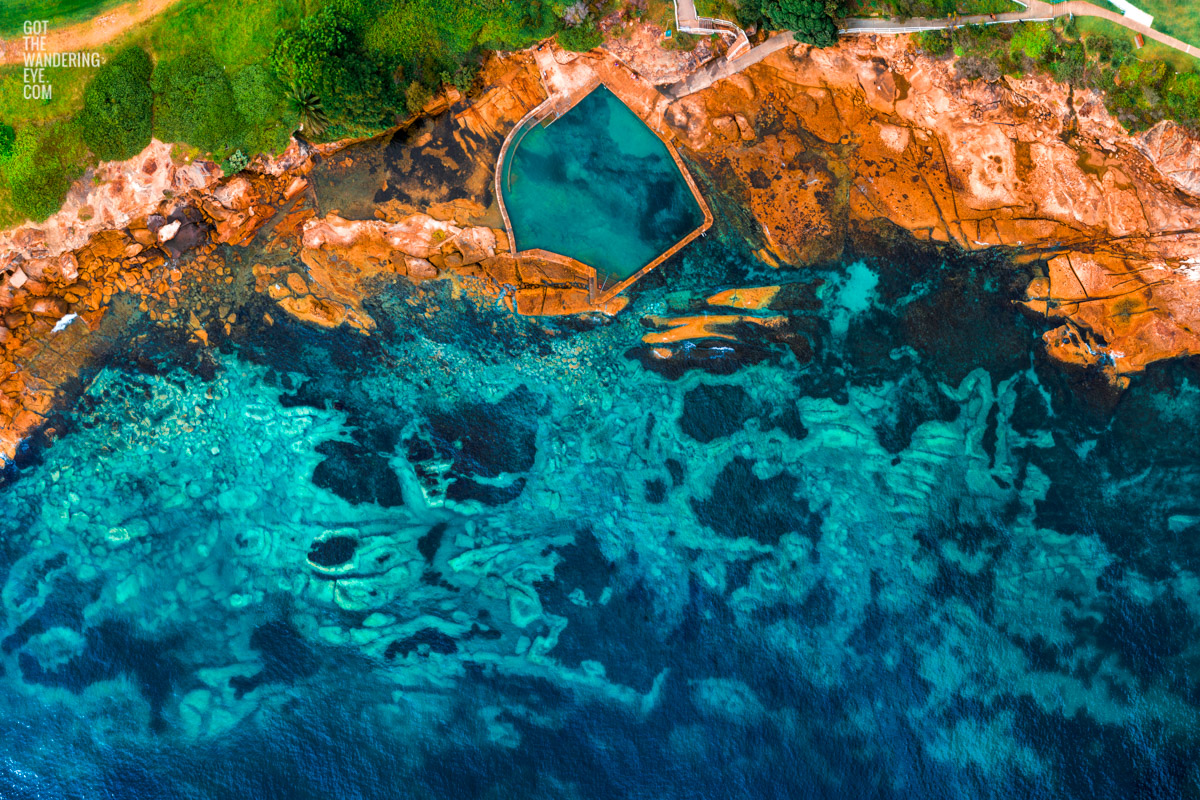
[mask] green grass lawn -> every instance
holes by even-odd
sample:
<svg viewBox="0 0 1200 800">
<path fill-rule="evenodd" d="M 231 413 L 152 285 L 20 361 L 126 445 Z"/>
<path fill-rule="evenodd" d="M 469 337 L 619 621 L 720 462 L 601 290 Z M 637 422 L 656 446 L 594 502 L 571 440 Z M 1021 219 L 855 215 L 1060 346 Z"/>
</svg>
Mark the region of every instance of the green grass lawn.
<svg viewBox="0 0 1200 800">
<path fill-rule="evenodd" d="M 1154 16 L 1154 28 L 1195 46 L 1200 46 L 1200 3 L 1195 0 L 1133 0 L 1135 5 Z"/>
<path fill-rule="evenodd" d="M 1158 60 L 1165 61 L 1172 65 L 1177 72 L 1200 72 L 1200 59 L 1186 54 L 1166 45 L 1150 40 L 1146 40 L 1145 46 L 1136 53 L 1137 57 L 1143 60 Z M 1132 40 L 1134 36 L 1132 32 L 1116 23 L 1097 18 L 1077 17 L 1076 22 L 1079 31 L 1083 34 L 1090 32 L 1101 33 L 1113 39 L 1122 38 Z"/>
<path fill-rule="evenodd" d="M 217 60 L 230 68 L 255 63 L 265 63 L 273 42 L 276 31 L 294 24 L 314 2 L 303 0 L 182 0 L 151 21 L 124 37 L 120 44 L 136 44 L 145 48 L 158 60 L 173 57 L 194 49 L 199 45 L 209 47 Z"/>
<path fill-rule="evenodd" d="M 87 19 L 121 3 L 126 0 L 1 0 L 0 5 L 0 37 L 6 38 L 21 36 L 24 22 L 28 21 L 43 20 L 48 21 L 51 27 Z"/>
</svg>

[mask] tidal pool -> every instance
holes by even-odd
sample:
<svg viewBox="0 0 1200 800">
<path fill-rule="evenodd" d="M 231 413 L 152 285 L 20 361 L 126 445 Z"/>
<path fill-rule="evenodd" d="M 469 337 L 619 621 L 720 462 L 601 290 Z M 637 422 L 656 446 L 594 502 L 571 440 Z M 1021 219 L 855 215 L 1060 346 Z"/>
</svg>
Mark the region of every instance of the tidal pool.
<svg viewBox="0 0 1200 800">
<path fill-rule="evenodd" d="M 552 125 L 534 127 L 516 142 L 502 177 L 505 200 L 519 249 L 542 249 L 570 256 L 596 268 L 601 280 L 628 278 L 701 224 L 704 215 L 664 143 L 608 89 L 599 87 Z"/>
</svg>

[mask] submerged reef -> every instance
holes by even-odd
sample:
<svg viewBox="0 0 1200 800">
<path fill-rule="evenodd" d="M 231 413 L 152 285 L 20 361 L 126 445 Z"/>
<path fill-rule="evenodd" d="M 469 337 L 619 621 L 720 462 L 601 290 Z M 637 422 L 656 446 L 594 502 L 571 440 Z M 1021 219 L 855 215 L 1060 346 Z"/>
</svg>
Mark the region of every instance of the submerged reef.
<svg viewBox="0 0 1200 800">
<path fill-rule="evenodd" d="M 707 240 L 682 257 L 698 288 L 644 288 L 632 312 L 589 326 L 539 322 L 484 304 L 456 318 L 423 313 L 429 297 L 390 283 L 371 305 L 375 333 L 314 329 L 284 320 L 237 330 L 201 369 L 191 356 L 197 344 L 142 348 L 103 369 L 65 419 L 60 440 L 32 454 L 0 491 L 10 515 L 0 521 L 6 754 L 47 784 L 130 786 L 122 765 L 138 760 L 137 784 L 187 797 L 227 797 L 289 784 L 310 771 L 304 753 L 320 753 L 325 777 L 298 781 L 297 798 L 402 786 L 419 797 L 480 787 L 544 797 L 873 795 L 1120 797 L 1134 782 L 1183 797 L 1200 782 L 1193 763 L 1198 700 L 1186 677 L 1194 666 L 1200 575 L 1190 488 L 1200 483 L 1200 465 L 1181 438 L 1147 440 L 1148 430 L 1200 420 L 1200 377 L 1190 363 L 1159 370 L 1120 399 L 1073 384 L 1039 349 L 1040 329 L 1007 301 L 1023 282 L 1004 261 L 947 260 L 921 247 L 808 272 L 806 283 L 781 285 L 767 311 L 808 342 L 807 354 L 746 324 L 707 342 L 724 366 L 642 358 L 645 317 L 703 310 L 713 290 L 779 278 L 738 249 Z M 50 721 L 76 752 L 68 770 L 47 742 L 17 734 Z M 250 755 L 233 755 L 240 743 L 274 741 Z M 968 325 L 944 312 L 948 302 L 968 310 Z M 219 772 L 193 768 L 214 758 L 227 765 Z"/>
</svg>

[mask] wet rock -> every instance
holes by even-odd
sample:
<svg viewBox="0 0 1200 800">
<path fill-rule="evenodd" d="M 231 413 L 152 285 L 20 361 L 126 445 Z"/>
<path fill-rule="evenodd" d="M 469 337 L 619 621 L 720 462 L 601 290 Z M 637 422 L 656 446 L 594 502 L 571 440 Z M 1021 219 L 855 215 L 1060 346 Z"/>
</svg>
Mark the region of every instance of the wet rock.
<svg viewBox="0 0 1200 800">
<path fill-rule="evenodd" d="M 69 312 L 69 304 L 61 298 L 57 297 L 42 297 L 33 302 L 30 307 L 30 312 L 36 315 L 43 316 L 61 317 Z"/>
</svg>

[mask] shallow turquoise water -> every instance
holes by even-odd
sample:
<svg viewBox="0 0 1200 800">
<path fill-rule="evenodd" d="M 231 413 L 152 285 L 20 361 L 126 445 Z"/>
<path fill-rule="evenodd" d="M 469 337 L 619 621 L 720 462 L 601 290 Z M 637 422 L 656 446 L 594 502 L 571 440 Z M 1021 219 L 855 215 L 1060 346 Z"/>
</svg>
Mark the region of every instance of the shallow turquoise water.
<svg viewBox="0 0 1200 800">
<path fill-rule="evenodd" d="M 0 487 L 0 797 L 228 798 L 527 797 L 550 798 L 1195 798 L 1200 606 L 1200 369 L 1194 361 L 1156 367 L 1119 400 L 1043 359 L 1036 324 L 1011 305 L 1026 279 L 1007 264 L 910 248 L 795 272 L 767 270 L 746 250 L 706 238 L 644 285 L 615 321 L 528 320 L 445 296 L 432 319 L 399 278 L 369 306 L 381 328 L 371 339 L 276 321 L 208 352 L 146 338 L 109 364 L 61 426 L 59 442 L 27 450 Z M 779 281 L 786 346 L 757 326 L 683 348 L 675 362 L 655 361 L 641 342 L 644 315 L 694 311 L 717 289 Z M 256 320 L 268 306 L 254 299 L 238 316 Z"/>
<path fill-rule="evenodd" d="M 602 277 L 622 279 L 635 273 L 703 222 L 703 214 L 665 146 L 654 133 L 609 90 L 602 85 L 549 127 L 536 126 L 522 138 L 512 154 L 505 184 L 505 199 L 519 249 L 542 249 L 570 256 L 596 268 Z"/>
</svg>

